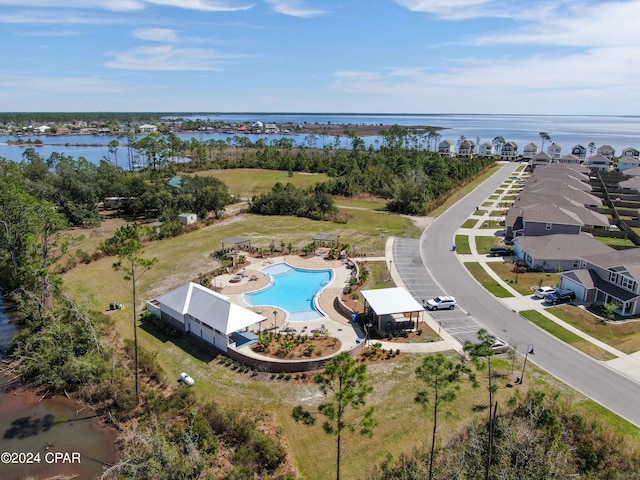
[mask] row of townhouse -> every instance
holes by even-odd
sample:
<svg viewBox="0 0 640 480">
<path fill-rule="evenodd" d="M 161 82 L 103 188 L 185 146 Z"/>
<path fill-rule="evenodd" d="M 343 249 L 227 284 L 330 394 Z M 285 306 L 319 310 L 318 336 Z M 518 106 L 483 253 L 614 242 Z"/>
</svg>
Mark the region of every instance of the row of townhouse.
<svg viewBox="0 0 640 480">
<path fill-rule="evenodd" d="M 497 150 L 495 145 L 491 142 L 487 142 L 477 145 L 473 140 L 465 139 L 457 144 L 453 140 L 445 139 L 438 144 L 438 153 L 443 156 L 450 157 L 471 157 L 477 155 L 486 157 L 499 155 L 502 160 L 513 160 L 520 158 L 524 161 L 536 161 L 540 163 L 550 163 L 555 162 L 582 165 L 603 170 L 611 169 L 616 152 L 611 145 L 602 145 L 595 150 L 595 155 L 587 156 L 588 149 L 579 144 L 572 147 L 570 153 L 563 156 L 561 146 L 553 142 L 547 149 L 547 152 L 541 151 L 535 143 L 528 143 L 520 154 L 517 142 L 506 142 Z M 640 151 L 632 147 L 623 149 L 618 161 L 620 171 L 640 166 Z"/>
<path fill-rule="evenodd" d="M 602 204 L 602 200 L 593 194 L 589 181 L 591 169 L 581 165 L 558 163 L 537 166 L 508 213 L 506 219 L 507 239 L 513 241 L 515 254 L 530 267 L 561 272 L 561 287 L 574 291 L 578 300 L 594 304 L 613 303 L 619 305 L 618 312 L 623 315 L 636 315 L 640 313 L 638 282 L 640 278 L 640 248 L 618 251 L 602 243 L 583 230 L 596 231 L 610 229 L 608 217 L 596 211 Z"/>
</svg>

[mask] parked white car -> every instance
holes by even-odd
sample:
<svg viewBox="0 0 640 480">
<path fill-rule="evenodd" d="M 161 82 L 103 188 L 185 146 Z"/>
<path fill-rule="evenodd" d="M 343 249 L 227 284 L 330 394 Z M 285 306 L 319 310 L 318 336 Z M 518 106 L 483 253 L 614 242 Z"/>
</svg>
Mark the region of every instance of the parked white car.
<svg viewBox="0 0 640 480">
<path fill-rule="evenodd" d="M 183 372 L 180 374 L 180 378 L 186 385 L 190 386 L 193 386 L 195 382 L 187 373 Z"/>
<path fill-rule="evenodd" d="M 556 289 L 554 287 L 546 286 L 542 286 L 534 290 L 534 296 L 541 299 L 545 298 L 545 296 L 550 294 L 555 293 Z"/>
<path fill-rule="evenodd" d="M 428 300 L 426 308 L 430 310 L 447 309 L 452 309 L 456 306 L 456 301 L 454 297 L 450 296 L 440 296 L 433 299 Z"/>
</svg>

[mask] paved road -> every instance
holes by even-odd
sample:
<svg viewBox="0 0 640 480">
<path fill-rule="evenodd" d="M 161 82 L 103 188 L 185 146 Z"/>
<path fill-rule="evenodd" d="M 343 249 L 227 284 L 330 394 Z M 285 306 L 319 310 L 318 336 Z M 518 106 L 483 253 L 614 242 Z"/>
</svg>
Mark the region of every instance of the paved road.
<svg viewBox="0 0 640 480">
<path fill-rule="evenodd" d="M 498 300 L 491 295 L 473 279 L 451 250 L 455 232 L 477 205 L 481 203 L 517 168 L 518 164 L 507 164 L 496 174 L 477 188 L 436 220 L 424 231 L 419 243 L 420 255 L 429 275 L 422 278 L 429 281 L 421 288 L 419 277 L 411 278 L 417 270 L 413 264 L 411 276 L 407 270 L 408 285 L 418 300 L 426 294 L 443 292 L 455 296 L 460 306 L 458 317 L 461 311 L 467 314 L 466 330 L 461 334 L 461 339 L 468 338 L 469 323 L 486 328 L 495 335 L 524 350 L 529 343 L 535 345 L 535 354 L 529 356 L 529 360 L 592 399 L 640 427 L 640 410 L 637 402 L 640 397 L 640 384 L 556 339 L 507 308 Z M 400 256 L 394 258 L 395 266 L 402 273 L 403 261 Z M 442 324 L 445 329 L 449 328 L 444 312 L 437 312 L 434 317 L 443 316 Z M 410 260 L 415 260 L 415 247 L 405 252 Z M 412 246 L 409 241 L 404 246 Z"/>
</svg>

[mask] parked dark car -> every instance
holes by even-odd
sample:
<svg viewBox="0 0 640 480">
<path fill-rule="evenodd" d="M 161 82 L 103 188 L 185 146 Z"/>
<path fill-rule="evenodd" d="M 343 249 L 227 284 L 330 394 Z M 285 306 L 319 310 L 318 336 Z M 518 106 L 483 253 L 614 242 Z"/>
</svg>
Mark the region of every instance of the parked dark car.
<svg viewBox="0 0 640 480">
<path fill-rule="evenodd" d="M 492 247 L 490 250 L 489 255 L 493 257 L 498 256 L 510 256 L 514 254 L 514 250 L 510 248 L 497 246 L 498 247 Z"/>
<path fill-rule="evenodd" d="M 546 302 L 552 305 L 556 305 L 560 303 L 567 303 L 573 301 L 576 297 L 575 292 L 565 289 L 557 289 L 554 293 L 544 296 Z"/>
</svg>

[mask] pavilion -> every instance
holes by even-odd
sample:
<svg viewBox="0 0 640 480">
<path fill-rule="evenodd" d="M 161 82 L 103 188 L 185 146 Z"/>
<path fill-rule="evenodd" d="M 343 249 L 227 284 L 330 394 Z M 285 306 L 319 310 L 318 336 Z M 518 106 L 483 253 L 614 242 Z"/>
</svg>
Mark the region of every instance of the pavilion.
<svg viewBox="0 0 640 480">
<path fill-rule="evenodd" d="M 400 287 L 371 290 L 363 290 L 361 293 L 365 300 L 365 312 L 371 316 L 371 327 L 375 329 L 379 335 L 384 336 L 396 335 L 406 331 L 416 329 L 420 316 L 421 312 L 424 312 L 424 307 L 414 299 L 408 291 Z"/>
</svg>

